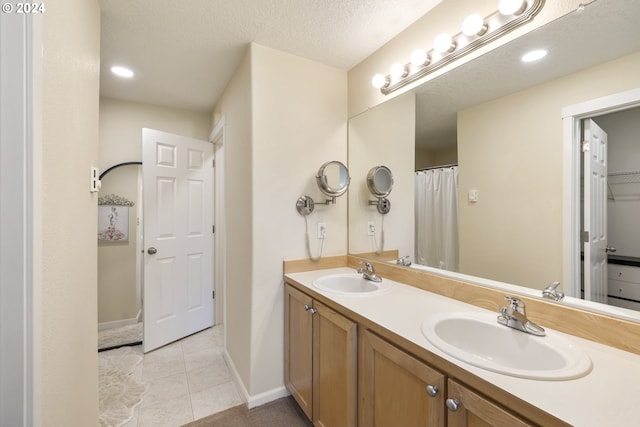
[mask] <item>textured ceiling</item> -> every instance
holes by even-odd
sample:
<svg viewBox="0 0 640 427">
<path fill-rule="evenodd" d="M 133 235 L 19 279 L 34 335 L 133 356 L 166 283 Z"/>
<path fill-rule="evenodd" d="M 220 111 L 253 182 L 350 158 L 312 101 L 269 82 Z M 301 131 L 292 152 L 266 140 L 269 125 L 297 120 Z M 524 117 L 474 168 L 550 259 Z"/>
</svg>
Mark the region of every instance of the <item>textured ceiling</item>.
<svg viewBox="0 0 640 427">
<path fill-rule="evenodd" d="M 457 112 L 465 108 L 561 77 L 640 50 L 640 0 L 598 0 L 589 4 L 581 11 L 575 11 L 443 75 L 421 86 L 417 91 L 416 144 L 426 149 L 433 149 L 457 145 Z M 545 59 L 537 63 L 523 64 L 520 60 L 522 54 L 534 48 L 547 48 L 550 52 Z"/>
<path fill-rule="evenodd" d="M 99 0 L 101 11 L 101 96 L 193 110 L 210 112 L 243 56 L 249 43 L 253 42 L 346 70 L 360 62 L 438 4 L 442 0 L 190 0 L 186 1 L 152 0 Z M 108 69 L 115 64 L 127 65 L 137 73 L 133 80 L 122 80 L 112 76 Z"/>
</svg>

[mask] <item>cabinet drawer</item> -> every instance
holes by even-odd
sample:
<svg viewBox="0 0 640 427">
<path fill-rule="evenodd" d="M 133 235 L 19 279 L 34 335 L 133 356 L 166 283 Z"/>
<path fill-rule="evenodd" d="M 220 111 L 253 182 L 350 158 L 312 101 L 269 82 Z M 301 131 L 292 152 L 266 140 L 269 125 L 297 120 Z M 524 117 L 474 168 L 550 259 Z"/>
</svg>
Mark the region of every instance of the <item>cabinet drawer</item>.
<svg viewBox="0 0 640 427">
<path fill-rule="evenodd" d="M 611 279 L 620 280 L 628 282 L 640 283 L 640 267 L 629 266 L 625 265 L 608 264 L 607 268 L 608 272 L 608 278 Z"/>
<path fill-rule="evenodd" d="M 619 280 L 608 279 L 608 295 L 638 301 L 640 301 L 640 283 L 635 283 Z"/>
<path fill-rule="evenodd" d="M 608 305 L 624 308 L 633 310 L 640 311 L 640 302 L 638 302 L 627 300 L 615 298 L 609 298 L 608 301 Z"/>
</svg>

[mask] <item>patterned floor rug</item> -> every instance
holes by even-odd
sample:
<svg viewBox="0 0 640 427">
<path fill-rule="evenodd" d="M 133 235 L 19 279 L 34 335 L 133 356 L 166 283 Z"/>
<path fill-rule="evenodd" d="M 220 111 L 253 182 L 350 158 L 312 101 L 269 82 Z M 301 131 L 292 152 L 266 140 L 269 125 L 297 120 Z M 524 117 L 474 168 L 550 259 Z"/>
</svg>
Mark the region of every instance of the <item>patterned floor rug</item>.
<svg viewBox="0 0 640 427">
<path fill-rule="evenodd" d="M 138 343 L 142 342 L 143 336 L 143 323 L 139 321 L 139 323 L 111 329 L 102 330 L 98 332 L 98 350 L 111 349 L 116 347 L 133 343 Z"/>
<path fill-rule="evenodd" d="M 117 349 L 98 353 L 99 365 L 99 418 L 98 426 L 103 427 L 117 427 L 121 426 L 131 419 L 134 413 L 134 408 L 141 403 L 148 386 L 137 379 L 134 373 L 136 366 L 140 364 L 143 357 L 140 349 L 136 350 L 131 347 L 122 347 Z"/>
</svg>

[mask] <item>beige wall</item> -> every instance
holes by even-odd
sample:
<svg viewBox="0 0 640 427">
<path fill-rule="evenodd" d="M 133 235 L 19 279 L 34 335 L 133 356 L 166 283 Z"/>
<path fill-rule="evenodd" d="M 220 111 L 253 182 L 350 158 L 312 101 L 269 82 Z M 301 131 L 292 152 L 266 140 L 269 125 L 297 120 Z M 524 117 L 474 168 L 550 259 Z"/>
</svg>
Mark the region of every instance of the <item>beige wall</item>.
<svg viewBox="0 0 640 427">
<path fill-rule="evenodd" d="M 430 49 L 434 39 L 439 33 L 446 32 L 453 34 L 460 32 L 461 23 L 471 13 L 479 13 L 485 17 L 497 9 L 497 0 L 478 0 L 465 2 L 458 0 L 443 0 L 440 4 L 369 57 L 350 70 L 348 76 L 349 118 L 359 114 L 374 106 L 414 88 L 446 72 L 467 62 L 575 9 L 584 0 L 560 0 L 546 1 L 544 7 L 533 20 L 493 42 L 430 74 L 410 85 L 389 95 L 384 95 L 371 86 L 371 77 L 377 73 L 387 74 L 391 64 L 395 62 L 407 63 L 413 50 L 419 47 Z"/>
<path fill-rule="evenodd" d="M 139 232 L 138 225 L 138 217 L 142 215 L 142 202 L 139 190 L 139 166 L 127 166 L 113 170 L 101 180 L 102 186 L 100 192 L 101 197 L 112 194 L 136 203 L 128 208 L 129 214 L 128 218 L 118 218 L 118 225 L 122 225 L 126 220 L 128 224 L 128 240 L 124 242 L 98 242 L 98 324 L 127 320 L 135 322 L 141 308 L 140 293 L 138 289 L 138 260 L 137 244 Z M 122 326 L 120 323 L 105 326 Z"/>
<path fill-rule="evenodd" d="M 346 72 L 258 45 L 253 44 L 213 115 L 224 115 L 226 120 L 227 212 L 234 213 L 227 216 L 227 335 L 228 351 L 251 399 L 283 391 L 283 311 L 282 260 L 307 258 L 304 218 L 296 212 L 295 203 L 298 197 L 306 194 L 319 201 L 325 198 L 316 187 L 315 175 L 321 164 L 330 160 L 346 161 Z M 313 253 L 318 254 L 318 241 L 314 238 L 317 222 L 326 222 L 328 234 L 322 256 L 345 254 L 347 249 L 347 199 L 341 196 L 333 206 L 316 205 L 315 211 L 308 217 Z"/>
<path fill-rule="evenodd" d="M 453 164 L 457 164 L 458 160 L 457 153 L 457 146 L 450 147 L 436 150 L 427 150 L 416 148 L 415 153 L 415 169 L 418 170 L 430 167 Z"/>
<path fill-rule="evenodd" d="M 349 253 L 368 253 L 380 249 L 382 229 L 384 228 L 384 250 L 398 249 L 400 256 L 409 255 L 413 260 L 414 248 L 414 162 L 415 130 L 415 97 L 411 92 L 403 96 L 395 98 L 363 114 L 349 120 L 349 167 L 352 179 L 349 191 Z M 384 216 L 384 221 L 375 206 L 368 206 L 368 200 L 377 200 L 371 194 L 367 186 L 366 180 L 368 172 L 371 168 L 380 165 L 387 166 L 393 174 L 394 184 L 392 191 L 388 197 L 391 203 L 391 211 Z M 374 223 L 376 231 L 375 238 L 367 235 L 369 221 Z"/>
<path fill-rule="evenodd" d="M 631 89 L 640 86 L 640 52 L 602 65 L 462 111 L 458 116 L 458 150 L 460 169 L 460 267 L 465 273 L 540 289 L 562 277 L 562 130 L 561 109 L 566 106 Z M 470 188 L 479 189 L 479 203 L 469 204 L 466 197 Z"/>
<path fill-rule="evenodd" d="M 252 263 L 252 226 L 251 222 L 252 210 L 252 155 L 251 151 L 252 133 L 252 104 L 251 93 L 252 87 L 251 74 L 252 70 L 251 53 L 249 50 L 226 89 L 214 112 L 214 117 L 220 117 L 223 113 L 226 121 L 224 138 L 227 143 L 225 149 L 225 186 L 226 198 L 223 202 L 226 214 L 226 290 L 225 327 L 227 336 L 226 349 L 245 388 L 249 389 L 251 374 L 250 367 L 251 347 L 251 324 L 252 320 L 251 293 L 253 272 Z"/>
<path fill-rule="evenodd" d="M 100 97 L 99 166 L 101 173 L 110 167 L 123 162 L 142 161 L 142 128 L 150 128 L 199 139 L 207 140 L 211 129 L 211 122 L 209 113 L 196 112 Z M 100 195 L 115 194 L 137 203 L 130 209 L 129 240 L 125 243 L 98 243 L 98 323 L 135 319 L 140 309 L 139 294 L 136 290 L 136 255 L 137 217 L 142 221 L 141 202 L 138 192 L 138 167 L 126 166 L 111 171 L 104 178 Z"/>
<path fill-rule="evenodd" d="M 211 123 L 210 114 L 145 104 L 100 97 L 100 129 L 99 166 L 102 172 L 109 167 L 119 163 L 131 161 L 142 161 L 142 128 L 149 128 L 190 137 L 207 140 L 211 129 Z"/>
<path fill-rule="evenodd" d="M 95 426 L 98 414 L 97 372 L 96 236 L 97 218 L 97 195 L 89 192 L 90 167 L 98 164 L 98 109 L 100 54 L 100 13 L 97 0 L 59 0 L 48 4 L 43 19 L 43 129 L 43 197 L 42 334 L 42 369 L 41 376 L 42 410 L 41 419 L 45 426 Z"/>
</svg>

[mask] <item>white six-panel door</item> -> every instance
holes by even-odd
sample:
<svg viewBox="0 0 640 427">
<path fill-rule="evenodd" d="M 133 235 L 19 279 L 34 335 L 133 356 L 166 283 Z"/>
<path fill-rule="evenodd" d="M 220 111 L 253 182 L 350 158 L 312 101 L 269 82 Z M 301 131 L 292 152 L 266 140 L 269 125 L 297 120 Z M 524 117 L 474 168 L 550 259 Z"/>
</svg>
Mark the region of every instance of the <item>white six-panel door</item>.
<svg viewBox="0 0 640 427">
<path fill-rule="evenodd" d="M 585 120 L 584 128 L 585 144 L 583 148 L 584 154 L 584 222 L 585 231 L 588 232 L 588 240 L 584 245 L 584 299 L 593 301 L 607 303 L 607 190 L 607 135 L 593 120 Z"/>
<path fill-rule="evenodd" d="M 144 231 L 144 280 L 143 293 L 144 335 L 144 351 L 147 352 L 213 325 L 214 314 L 213 293 L 213 179 L 213 145 L 208 142 L 143 128 Z"/>
</svg>

